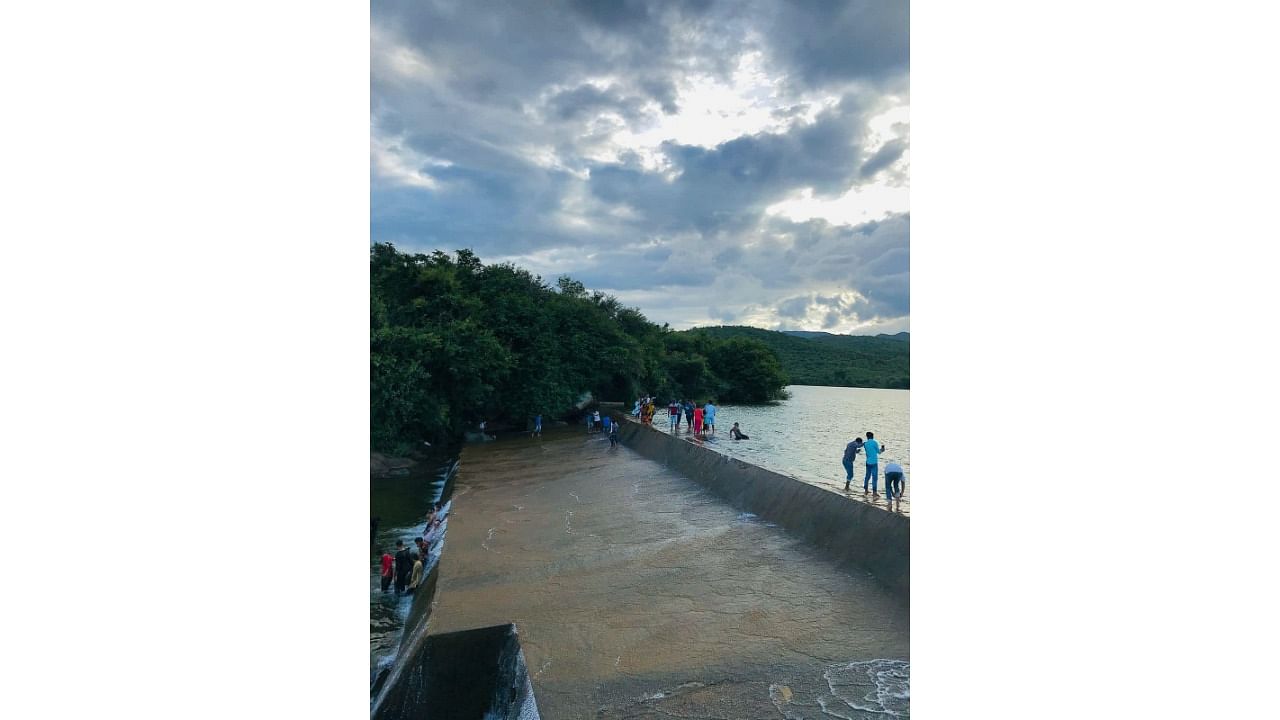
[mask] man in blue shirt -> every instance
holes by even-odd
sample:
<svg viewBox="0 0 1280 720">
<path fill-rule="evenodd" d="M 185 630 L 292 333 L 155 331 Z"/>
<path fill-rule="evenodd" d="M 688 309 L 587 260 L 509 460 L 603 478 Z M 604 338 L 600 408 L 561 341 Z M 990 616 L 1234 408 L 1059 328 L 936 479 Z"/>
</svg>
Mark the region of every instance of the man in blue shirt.
<svg viewBox="0 0 1280 720">
<path fill-rule="evenodd" d="M 704 432 L 710 434 L 714 434 L 715 417 L 717 409 L 712 400 L 709 400 L 704 406 Z"/>
<path fill-rule="evenodd" d="M 862 447 L 866 453 L 866 469 L 864 477 L 864 493 L 867 492 L 869 480 L 872 494 L 878 496 L 878 454 L 886 449 L 875 440 L 873 432 L 869 431 L 866 434 L 866 440 Z"/>
<path fill-rule="evenodd" d="M 846 446 L 842 460 L 842 463 L 846 471 L 846 480 L 845 491 L 849 490 L 853 474 L 853 462 L 859 452 L 863 446 L 863 440 L 859 437 L 855 437 L 855 439 Z"/>
</svg>

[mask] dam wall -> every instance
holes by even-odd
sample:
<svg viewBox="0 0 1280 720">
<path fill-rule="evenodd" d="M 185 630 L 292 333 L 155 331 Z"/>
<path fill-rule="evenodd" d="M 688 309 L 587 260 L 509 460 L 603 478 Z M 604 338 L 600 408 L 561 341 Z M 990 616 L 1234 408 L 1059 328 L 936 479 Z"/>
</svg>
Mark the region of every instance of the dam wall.
<svg viewBox="0 0 1280 720">
<path fill-rule="evenodd" d="M 701 445 L 699 441 L 671 435 L 628 418 L 619 431 L 621 443 L 643 456 L 672 468 L 720 496 L 736 507 L 776 524 L 792 535 L 812 545 L 843 568 L 866 570 L 903 601 L 909 601 L 910 569 L 910 521 L 908 517 L 821 488 L 722 454 Z"/>
</svg>

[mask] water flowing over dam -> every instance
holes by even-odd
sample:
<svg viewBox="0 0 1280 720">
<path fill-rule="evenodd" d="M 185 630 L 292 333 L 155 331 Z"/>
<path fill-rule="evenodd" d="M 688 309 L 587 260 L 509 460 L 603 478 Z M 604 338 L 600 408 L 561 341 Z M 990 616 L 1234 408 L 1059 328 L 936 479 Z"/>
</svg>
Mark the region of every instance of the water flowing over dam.
<svg viewBox="0 0 1280 720">
<path fill-rule="evenodd" d="M 715 471 L 681 471 L 683 451 L 640 447 L 662 435 L 646 428 L 625 427 L 623 445 L 612 449 L 606 437 L 574 428 L 550 431 L 542 438 L 517 437 L 465 448 L 452 498 L 447 545 L 435 569 L 435 596 L 424 631 L 432 635 L 514 624 L 538 711 L 545 718 L 905 717 L 909 715 L 909 613 L 906 598 L 906 547 L 881 549 L 898 558 L 873 568 L 874 548 L 849 551 L 799 527 L 807 495 L 791 493 L 764 476 L 742 481 L 750 490 L 733 498 L 732 480 L 752 467 L 717 456 Z M 857 514 L 863 504 L 825 493 L 850 504 L 819 507 L 819 532 L 840 534 L 839 511 L 876 542 L 904 542 L 909 520 Z M 406 631 L 404 642 L 422 644 L 423 627 Z M 750 511 L 757 502 L 777 507 Z M 686 442 L 663 436 L 663 443 Z"/>
</svg>

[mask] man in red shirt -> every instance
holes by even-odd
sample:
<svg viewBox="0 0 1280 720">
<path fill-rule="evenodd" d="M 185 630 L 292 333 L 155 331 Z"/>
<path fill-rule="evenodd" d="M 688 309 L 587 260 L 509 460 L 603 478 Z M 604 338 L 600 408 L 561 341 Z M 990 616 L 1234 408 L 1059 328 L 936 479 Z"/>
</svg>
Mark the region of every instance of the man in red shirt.
<svg viewBox="0 0 1280 720">
<path fill-rule="evenodd" d="M 381 591 L 385 593 L 389 591 L 390 586 L 393 579 L 393 557 L 385 548 L 381 558 Z"/>
</svg>

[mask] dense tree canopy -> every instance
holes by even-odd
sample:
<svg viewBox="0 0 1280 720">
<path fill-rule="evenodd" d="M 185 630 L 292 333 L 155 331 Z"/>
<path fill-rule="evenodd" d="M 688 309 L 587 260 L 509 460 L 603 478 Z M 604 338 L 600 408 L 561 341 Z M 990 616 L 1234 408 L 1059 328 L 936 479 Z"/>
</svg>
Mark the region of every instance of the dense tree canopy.
<svg viewBox="0 0 1280 720">
<path fill-rule="evenodd" d="M 780 397 L 787 380 L 773 351 L 756 339 L 725 339 L 674 332 L 649 322 L 639 311 L 565 276 L 553 286 L 511 264 L 484 265 L 469 251 L 406 254 L 385 243 L 371 247 L 371 441 L 374 450 L 401 453 L 423 441 L 451 440 L 480 419 L 501 420 L 522 426 L 536 413 L 552 419 L 570 411 L 587 391 L 597 398 L 625 401 L 644 393 L 704 401 L 713 397 L 722 402 L 762 402 Z"/>
</svg>

